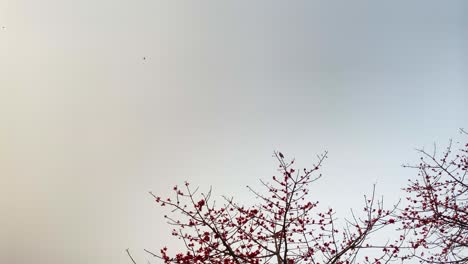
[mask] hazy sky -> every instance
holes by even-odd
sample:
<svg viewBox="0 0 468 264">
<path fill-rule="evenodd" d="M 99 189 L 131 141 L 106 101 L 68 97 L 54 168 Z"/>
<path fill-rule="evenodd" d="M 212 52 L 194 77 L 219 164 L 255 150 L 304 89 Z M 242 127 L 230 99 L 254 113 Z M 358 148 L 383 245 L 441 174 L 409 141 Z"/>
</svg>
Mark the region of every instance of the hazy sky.
<svg viewBox="0 0 468 264">
<path fill-rule="evenodd" d="M 374 183 L 389 205 L 399 199 L 399 189 L 415 172 L 400 168 L 401 163 L 417 160 L 416 147 L 445 146 L 449 138 L 459 138 L 458 128 L 468 126 L 468 3 L 464 1 L 209 1 L 107 0 L 0 0 L 0 240 L 0 263 L 92 264 L 129 264 L 124 250 L 130 247 L 139 263 L 146 263 L 143 248 L 158 250 L 163 245 L 173 243 L 162 215 L 168 212 L 156 206 L 146 191 L 167 194 L 173 185 L 188 180 L 206 191 L 212 184 L 216 195 L 231 194 L 241 201 L 252 201 L 244 185 L 258 186 L 258 179 L 273 176 L 276 165 L 271 152 L 279 149 L 289 157 L 295 156 L 300 166 L 311 165 L 318 153 L 328 149 L 329 158 L 324 165 L 324 178 L 312 187 L 312 199 L 337 208 L 344 216 L 350 208 L 362 208 L 362 195 L 370 192 Z"/>
</svg>

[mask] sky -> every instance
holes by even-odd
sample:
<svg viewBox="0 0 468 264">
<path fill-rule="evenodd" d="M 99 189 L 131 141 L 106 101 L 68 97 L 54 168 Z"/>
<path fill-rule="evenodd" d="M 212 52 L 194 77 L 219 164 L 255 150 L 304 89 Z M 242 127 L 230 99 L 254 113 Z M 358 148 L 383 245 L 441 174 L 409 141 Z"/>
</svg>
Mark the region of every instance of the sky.
<svg viewBox="0 0 468 264">
<path fill-rule="evenodd" d="M 206 191 L 212 186 L 215 197 L 225 194 L 247 204 L 254 201 L 245 186 L 260 187 L 258 179 L 267 179 L 277 172 L 273 151 L 281 150 L 287 158 L 295 158 L 299 166 L 312 166 L 317 155 L 327 150 L 329 154 L 322 171 L 323 177 L 311 187 L 311 199 L 337 209 L 344 218 L 351 208 L 361 208 L 364 194 L 370 194 L 374 183 L 388 206 L 404 195 L 400 190 L 416 172 L 400 166 L 418 159 L 415 148 L 445 147 L 450 138 L 459 140 L 459 127 L 468 128 L 468 3 L 464 1 L 407 0 L 381 1 L 267 1 L 51 0 L 0 0 L 0 207 L 0 263 L 68 263 L 119 264 L 130 263 L 124 249 L 129 248 L 140 264 L 149 259 L 143 248 L 157 251 L 164 245 L 177 247 L 162 216 L 168 212 L 155 205 L 148 191 L 167 196 L 173 186 L 188 181 Z"/>
</svg>

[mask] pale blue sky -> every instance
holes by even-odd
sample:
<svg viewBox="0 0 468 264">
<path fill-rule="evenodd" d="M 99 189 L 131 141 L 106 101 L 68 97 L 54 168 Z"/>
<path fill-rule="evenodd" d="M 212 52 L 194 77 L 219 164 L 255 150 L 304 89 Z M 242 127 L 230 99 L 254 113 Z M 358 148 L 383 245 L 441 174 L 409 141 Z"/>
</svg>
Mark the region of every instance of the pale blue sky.
<svg viewBox="0 0 468 264">
<path fill-rule="evenodd" d="M 350 207 L 361 208 L 362 195 L 371 191 L 373 182 L 389 204 L 398 200 L 400 187 L 415 173 L 401 168 L 399 164 L 417 159 L 414 147 L 431 147 L 434 141 L 443 147 L 448 139 L 459 137 L 458 128 L 468 126 L 468 56 L 468 4 L 463 1 L 303 1 L 142 1 L 0 0 L 0 55 L 0 178 L 2 211 L 0 237 L 0 263 L 96 263 L 128 264 L 124 249 L 131 247 L 137 259 L 145 263 L 142 248 L 159 249 L 171 235 L 162 218 L 166 212 L 155 206 L 147 191 L 164 194 L 175 184 L 188 180 L 206 190 L 212 185 L 216 195 L 232 194 L 241 201 L 252 201 L 244 186 L 258 184 L 258 179 L 273 176 L 276 164 L 271 155 L 275 149 L 296 157 L 300 166 L 310 165 L 318 152 L 329 150 L 329 158 L 324 165 L 324 178 L 314 187 L 312 199 L 337 208 L 345 215 Z"/>
</svg>

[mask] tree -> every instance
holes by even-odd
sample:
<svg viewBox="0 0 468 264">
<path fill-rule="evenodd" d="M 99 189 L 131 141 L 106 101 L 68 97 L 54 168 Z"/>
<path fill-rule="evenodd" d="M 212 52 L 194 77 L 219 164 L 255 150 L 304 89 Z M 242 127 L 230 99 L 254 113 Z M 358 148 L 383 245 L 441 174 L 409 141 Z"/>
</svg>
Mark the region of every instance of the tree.
<svg viewBox="0 0 468 264">
<path fill-rule="evenodd" d="M 166 247 L 155 253 L 145 249 L 146 252 L 166 263 L 191 263 L 235 264 L 246 263 L 254 264 L 265 263 L 289 264 L 296 263 L 312 263 L 317 264 L 330 263 L 386 263 L 397 258 L 402 241 L 398 239 L 393 243 L 388 243 L 378 246 L 369 242 L 372 234 L 387 225 L 395 223 L 395 219 L 390 217 L 396 209 L 384 210 L 383 201 L 375 198 L 375 185 L 371 197 L 365 197 L 363 217 L 357 217 L 352 211 L 352 218 L 339 228 L 333 208 L 322 212 L 318 208 L 318 203 L 309 199 L 309 185 L 321 177 L 318 173 L 328 153 L 318 155 L 316 164 L 310 169 L 297 170 L 293 168 L 294 160 L 287 162 L 283 154 L 275 151 L 274 156 L 279 164 L 278 168 L 279 176 L 273 176 L 270 182 L 261 181 L 265 189 L 263 193 L 246 186 L 258 200 L 258 204 L 249 206 L 237 204 L 233 198 L 223 197 L 224 203 L 221 207 L 217 207 L 211 196 L 211 189 L 207 194 L 199 193 L 197 187 L 194 191 L 187 182 L 181 187 L 177 186 L 173 187 L 174 197 L 164 199 L 151 193 L 157 203 L 164 207 L 169 207 L 173 214 L 165 217 L 173 228 L 172 235 L 183 241 L 186 251 L 171 255 Z"/>
<path fill-rule="evenodd" d="M 417 151 L 421 154 L 420 163 L 416 165 L 405 165 L 405 167 L 413 168 L 418 170 L 418 177 L 414 180 L 409 180 L 409 185 L 404 189 L 408 194 L 409 205 L 404 208 L 398 217 L 402 220 L 402 229 L 410 231 L 411 237 L 407 239 L 412 252 L 406 257 L 413 257 L 427 263 L 468 263 L 468 153 L 468 143 L 454 148 L 451 140 L 449 145 L 443 153 L 437 153 L 435 145 L 432 154 L 422 149 Z M 462 133 L 467 134 L 463 129 Z"/>
</svg>

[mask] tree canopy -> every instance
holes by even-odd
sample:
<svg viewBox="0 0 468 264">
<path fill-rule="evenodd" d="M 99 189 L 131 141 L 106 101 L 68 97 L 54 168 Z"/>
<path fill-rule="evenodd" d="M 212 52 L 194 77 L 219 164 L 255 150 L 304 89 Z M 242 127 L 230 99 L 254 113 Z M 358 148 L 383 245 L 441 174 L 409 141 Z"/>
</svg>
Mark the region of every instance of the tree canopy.
<svg viewBox="0 0 468 264">
<path fill-rule="evenodd" d="M 262 191 L 247 187 L 258 203 L 251 205 L 243 205 L 236 202 L 233 197 L 222 196 L 221 206 L 213 199 L 211 189 L 204 194 L 186 182 L 181 186 L 173 186 L 173 196 L 164 198 L 149 192 L 158 204 L 171 210 L 171 214 L 164 216 L 172 229 L 172 235 L 180 239 L 186 250 L 172 255 L 166 246 L 156 252 L 146 249 L 147 253 L 165 263 L 196 264 L 200 263 L 227 264 L 250 264 L 271 263 L 282 264 L 309 263 L 313 264 L 384 263 L 396 262 L 403 263 L 468 263 L 468 185 L 467 181 L 468 161 L 468 144 L 454 144 L 450 143 L 444 152 L 418 150 L 422 157 L 417 165 L 403 165 L 418 171 L 417 176 L 408 180 L 408 186 L 402 189 L 407 193 L 406 200 L 389 208 L 385 208 L 382 199 L 376 199 L 375 185 L 370 195 L 364 197 L 363 210 L 358 213 L 352 210 L 345 222 L 338 223 L 335 210 L 331 208 L 324 210 L 318 207 L 319 202 L 310 197 L 310 185 L 322 177 L 320 172 L 328 152 L 321 153 L 311 168 L 296 169 L 294 159 L 288 159 L 282 152 L 273 152 L 278 163 L 277 174 L 268 181 L 261 180 Z M 376 236 L 386 237 L 385 243 L 374 240 Z M 385 232 L 384 228 L 391 228 L 392 233 Z M 128 250 L 126 250 L 132 261 L 136 263 Z"/>
</svg>

